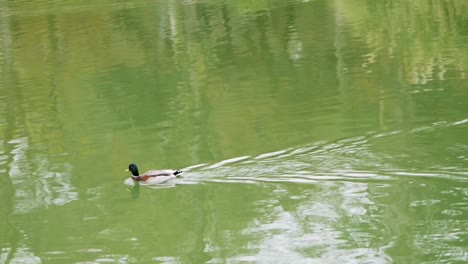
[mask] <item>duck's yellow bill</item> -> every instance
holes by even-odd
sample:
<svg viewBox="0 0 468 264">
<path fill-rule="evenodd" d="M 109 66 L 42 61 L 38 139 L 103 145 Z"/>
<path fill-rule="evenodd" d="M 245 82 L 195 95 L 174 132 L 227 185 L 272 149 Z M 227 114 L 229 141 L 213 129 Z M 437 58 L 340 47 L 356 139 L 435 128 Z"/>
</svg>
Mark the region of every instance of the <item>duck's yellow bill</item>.
<svg viewBox="0 0 468 264">
<path fill-rule="evenodd" d="M 126 169 L 125 172 L 128 172 L 129 170 L 130 169 Z"/>
</svg>

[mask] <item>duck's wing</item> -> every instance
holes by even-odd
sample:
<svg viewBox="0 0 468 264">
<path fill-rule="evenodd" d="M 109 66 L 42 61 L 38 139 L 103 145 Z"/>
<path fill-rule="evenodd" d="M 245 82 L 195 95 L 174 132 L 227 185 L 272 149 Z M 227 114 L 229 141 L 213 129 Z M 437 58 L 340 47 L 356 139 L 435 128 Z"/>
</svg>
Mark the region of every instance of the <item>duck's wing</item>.
<svg viewBox="0 0 468 264">
<path fill-rule="evenodd" d="M 164 176 L 174 176 L 176 171 L 172 170 L 151 170 L 146 172 L 142 175 L 153 177 Z"/>
<path fill-rule="evenodd" d="M 149 177 L 145 182 L 145 184 L 154 185 L 163 183 L 172 179 L 176 178 L 176 176 L 174 175 L 168 175 L 170 176 L 164 175 L 160 175 L 153 177 Z"/>
</svg>

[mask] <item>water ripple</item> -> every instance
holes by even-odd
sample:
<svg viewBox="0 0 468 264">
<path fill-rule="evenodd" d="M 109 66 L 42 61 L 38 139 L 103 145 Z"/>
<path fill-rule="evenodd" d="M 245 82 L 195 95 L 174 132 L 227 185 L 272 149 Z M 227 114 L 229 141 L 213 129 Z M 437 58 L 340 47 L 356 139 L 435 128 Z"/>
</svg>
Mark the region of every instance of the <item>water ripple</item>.
<svg viewBox="0 0 468 264">
<path fill-rule="evenodd" d="M 405 163 L 417 162 L 425 153 L 416 148 L 412 149 L 411 145 L 404 150 L 390 154 L 373 149 L 382 144 L 392 144 L 403 137 L 420 138 L 425 135 L 425 131 L 447 129 L 467 123 L 466 119 L 453 122 L 436 122 L 429 126 L 413 128 L 407 131 L 400 130 L 376 133 L 369 133 L 365 135 L 341 139 L 334 142 L 322 142 L 260 154 L 255 156 L 244 156 L 227 159 L 213 164 L 199 164 L 184 168 L 188 173 L 183 177 L 192 182 L 241 182 L 245 183 L 268 182 L 315 183 L 319 181 L 393 181 L 402 177 L 429 178 L 445 179 L 462 182 L 468 182 L 468 171 L 464 168 L 442 164 L 436 164 L 430 169 L 424 169 L 417 167 L 409 167 Z M 468 146 L 462 145 L 457 145 L 453 153 L 463 151 Z"/>
<path fill-rule="evenodd" d="M 60 168 L 52 168 L 48 159 L 41 156 L 31 156 L 27 154 L 30 150 L 29 139 L 26 137 L 10 140 L 8 143 L 14 146 L 10 153 L 12 160 L 10 163 L 9 175 L 12 182 L 15 187 L 15 208 L 17 213 L 26 213 L 38 207 L 46 207 L 50 205 L 62 205 L 78 198 L 78 194 L 70 181 L 71 164 L 66 163 L 61 165 Z"/>
</svg>

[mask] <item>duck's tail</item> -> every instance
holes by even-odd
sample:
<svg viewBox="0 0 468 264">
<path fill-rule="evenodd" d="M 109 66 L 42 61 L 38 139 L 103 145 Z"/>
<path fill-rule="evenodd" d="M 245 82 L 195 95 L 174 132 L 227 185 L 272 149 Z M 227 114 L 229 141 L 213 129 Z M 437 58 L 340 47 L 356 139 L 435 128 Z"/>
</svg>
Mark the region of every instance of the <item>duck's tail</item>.
<svg viewBox="0 0 468 264">
<path fill-rule="evenodd" d="M 173 174 L 173 175 L 178 176 L 182 174 L 184 172 L 181 170 L 176 170 Z"/>
</svg>

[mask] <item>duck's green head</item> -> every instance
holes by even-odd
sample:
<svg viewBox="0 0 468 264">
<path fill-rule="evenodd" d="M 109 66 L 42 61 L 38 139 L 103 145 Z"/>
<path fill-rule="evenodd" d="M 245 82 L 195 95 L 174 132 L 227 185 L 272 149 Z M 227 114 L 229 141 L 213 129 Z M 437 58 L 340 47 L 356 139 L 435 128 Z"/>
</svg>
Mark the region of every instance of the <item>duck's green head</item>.
<svg viewBox="0 0 468 264">
<path fill-rule="evenodd" d="M 133 176 L 139 176 L 138 168 L 136 164 L 132 163 L 133 164 L 130 164 L 127 171 L 130 171 L 131 172 Z"/>
</svg>

